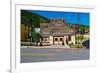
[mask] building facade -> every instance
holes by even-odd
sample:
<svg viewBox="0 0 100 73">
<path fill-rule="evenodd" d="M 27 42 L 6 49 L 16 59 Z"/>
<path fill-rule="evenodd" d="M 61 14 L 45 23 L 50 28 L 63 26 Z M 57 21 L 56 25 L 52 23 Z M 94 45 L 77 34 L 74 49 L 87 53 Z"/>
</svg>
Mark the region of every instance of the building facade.
<svg viewBox="0 0 100 73">
<path fill-rule="evenodd" d="M 50 19 L 50 23 L 45 23 L 41 24 L 40 29 L 40 33 L 43 39 L 42 42 L 43 45 L 63 45 L 67 46 L 72 43 L 75 44 L 75 31 L 73 29 L 66 25 L 66 23 L 65 19 L 59 19 L 55 18 L 57 19 Z"/>
</svg>

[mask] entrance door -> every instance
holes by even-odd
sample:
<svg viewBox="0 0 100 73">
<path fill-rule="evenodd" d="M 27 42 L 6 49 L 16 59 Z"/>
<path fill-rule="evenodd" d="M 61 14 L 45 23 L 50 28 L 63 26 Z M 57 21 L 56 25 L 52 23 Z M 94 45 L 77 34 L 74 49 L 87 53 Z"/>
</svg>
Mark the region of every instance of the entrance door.
<svg viewBox="0 0 100 73">
<path fill-rule="evenodd" d="M 63 41 L 64 39 L 63 38 L 65 37 L 54 37 L 54 44 L 57 45 L 63 45 Z"/>
</svg>

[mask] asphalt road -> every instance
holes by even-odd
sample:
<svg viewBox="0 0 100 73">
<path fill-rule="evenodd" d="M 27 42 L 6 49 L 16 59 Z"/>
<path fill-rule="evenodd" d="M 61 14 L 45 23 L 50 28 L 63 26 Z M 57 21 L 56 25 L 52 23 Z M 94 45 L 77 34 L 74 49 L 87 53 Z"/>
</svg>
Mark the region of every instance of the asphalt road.
<svg viewBox="0 0 100 73">
<path fill-rule="evenodd" d="M 50 48 L 46 49 L 48 48 L 45 49 L 41 48 L 43 49 L 29 48 L 21 48 L 21 63 L 25 63 L 36 62 L 43 62 L 58 61 L 62 61 L 77 60 L 88 60 L 89 58 L 89 49 L 80 49 L 76 50 L 74 49 L 75 50 L 70 50 L 62 48 L 55 48 L 57 49 L 53 48 L 53 49 Z"/>
</svg>

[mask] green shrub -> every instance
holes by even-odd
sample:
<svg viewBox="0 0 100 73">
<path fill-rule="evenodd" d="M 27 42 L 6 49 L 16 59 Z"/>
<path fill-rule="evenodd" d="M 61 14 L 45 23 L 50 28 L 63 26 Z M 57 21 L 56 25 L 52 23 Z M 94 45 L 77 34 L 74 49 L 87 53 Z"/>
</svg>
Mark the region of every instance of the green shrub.
<svg viewBox="0 0 100 73">
<path fill-rule="evenodd" d="M 68 45 L 72 48 L 83 48 L 83 45 L 81 44 L 74 44 L 72 43 Z"/>
<path fill-rule="evenodd" d="M 83 45 L 79 44 L 77 44 L 76 43 L 75 48 L 83 48 Z"/>
</svg>

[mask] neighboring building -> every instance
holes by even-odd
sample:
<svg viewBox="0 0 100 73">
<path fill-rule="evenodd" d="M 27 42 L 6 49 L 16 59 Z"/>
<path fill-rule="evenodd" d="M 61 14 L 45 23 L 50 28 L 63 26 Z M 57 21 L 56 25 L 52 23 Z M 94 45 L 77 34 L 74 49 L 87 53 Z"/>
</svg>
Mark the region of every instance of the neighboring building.
<svg viewBox="0 0 100 73">
<path fill-rule="evenodd" d="M 64 45 L 69 46 L 67 45 L 71 43 L 75 44 L 75 33 L 73 29 L 66 25 L 65 19 L 50 19 L 50 23 L 44 23 L 40 25 L 40 33 L 43 39 L 42 42 L 43 45 Z"/>
<path fill-rule="evenodd" d="M 21 25 L 21 42 L 27 42 L 28 40 L 28 25 L 22 24 Z"/>
</svg>

